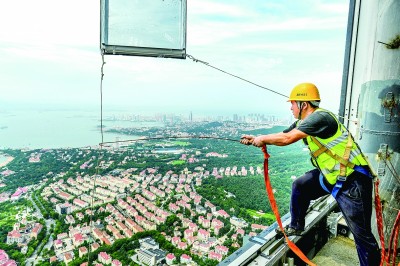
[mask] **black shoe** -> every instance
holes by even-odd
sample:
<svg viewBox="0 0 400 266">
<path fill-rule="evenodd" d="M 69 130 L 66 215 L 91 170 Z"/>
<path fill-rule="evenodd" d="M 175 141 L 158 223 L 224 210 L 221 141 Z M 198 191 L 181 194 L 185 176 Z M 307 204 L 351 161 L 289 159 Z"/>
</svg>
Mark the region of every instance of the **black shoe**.
<svg viewBox="0 0 400 266">
<path fill-rule="evenodd" d="M 304 230 L 296 229 L 295 229 L 291 227 L 288 226 L 284 228 L 284 232 L 286 235 L 287 236 L 291 236 L 295 235 L 299 236 L 302 235 L 303 231 Z M 283 236 L 283 233 L 279 227 L 275 230 L 277 235 Z"/>
</svg>

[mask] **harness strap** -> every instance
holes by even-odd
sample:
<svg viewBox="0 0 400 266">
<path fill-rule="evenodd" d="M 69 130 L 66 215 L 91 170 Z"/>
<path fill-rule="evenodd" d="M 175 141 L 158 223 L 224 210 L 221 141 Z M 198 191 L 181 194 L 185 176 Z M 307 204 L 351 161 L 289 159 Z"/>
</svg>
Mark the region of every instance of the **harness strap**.
<svg viewBox="0 0 400 266">
<path fill-rule="evenodd" d="M 322 173 L 323 172 L 320 172 L 319 179 L 320 184 L 321 186 L 326 192 L 331 193 L 331 191 L 329 191 L 329 190 L 326 186 L 323 181 L 324 177 Z"/>
<path fill-rule="evenodd" d="M 347 177 L 345 176 L 340 176 L 342 175 L 338 176 L 338 177 L 334 187 L 333 186 L 332 192 L 330 192 L 335 199 L 336 199 L 337 193 L 339 192 L 343 185 L 346 181 Z M 365 168 L 361 166 L 355 165 L 354 170 L 363 174 L 371 178 L 372 178 L 372 176 L 370 172 Z M 324 188 L 323 186 L 324 190 L 327 190 Z M 321 179 L 320 182 L 321 184 Z"/>
<path fill-rule="evenodd" d="M 362 166 L 356 165 L 354 168 L 354 170 L 367 176 L 371 178 L 373 178 L 373 177 L 370 171 L 369 172 L 369 167 L 367 170 L 367 168 Z"/>
<path fill-rule="evenodd" d="M 270 156 L 267 151 L 265 144 L 262 148 L 262 150 L 264 154 L 264 178 L 266 189 L 267 194 L 269 199 L 272 210 L 274 213 L 277 222 L 279 226 L 279 227 L 283 233 L 287 244 L 290 249 L 301 259 L 307 264 L 310 266 L 316 266 L 316 264 L 312 263 L 304 254 L 293 242 L 289 240 L 288 236 L 285 233 L 280 216 L 276 202 L 275 198 L 274 197 L 273 190 L 270 181 L 268 170 L 268 159 Z"/>
<path fill-rule="evenodd" d="M 335 184 L 335 185 L 332 190 L 331 195 L 336 199 L 338 193 L 343 186 L 344 183 L 346 179 L 342 180 L 344 179 L 337 179 L 336 183 Z"/>
<path fill-rule="evenodd" d="M 345 161 L 349 161 L 349 158 L 351 150 L 353 146 L 353 142 L 350 134 L 348 134 L 348 137 L 346 146 L 345 151 L 343 157 L 343 158 Z M 346 166 L 341 163 L 340 168 L 340 176 L 345 177 L 346 175 Z M 352 168 L 354 168 L 353 166 Z"/>
<path fill-rule="evenodd" d="M 343 157 L 341 157 L 334 153 L 329 149 L 320 143 L 315 137 L 311 136 L 310 136 L 313 141 L 319 148 L 319 149 L 310 154 L 315 158 L 318 157 L 320 154 L 325 153 L 329 155 L 329 156 L 339 162 L 340 164 L 346 166 L 344 167 L 354 168 L 355 164 L 349 161 Z M 349 138 L 348 143 L 346 146 L 345 155 L 350 141 L 351 145 L 348 152 L 350 155 L 350 153 L 352 146 L 352 140 L 350 136 L 349 134 Z"/>
<path fill-rule="evenodd" d="M 324 146 L 323 146 L 321 147 L 317 150 L 312 153 L 312 156 L 316 158 L 317 157 L 323 153 L 324 153 L 329 149 Z"/>
</svg>

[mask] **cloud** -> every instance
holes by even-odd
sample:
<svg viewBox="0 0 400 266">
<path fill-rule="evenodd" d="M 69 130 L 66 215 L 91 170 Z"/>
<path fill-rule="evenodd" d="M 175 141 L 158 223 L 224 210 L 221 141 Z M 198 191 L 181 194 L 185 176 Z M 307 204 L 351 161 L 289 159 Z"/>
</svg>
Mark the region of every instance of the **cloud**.
<svg viewBox="0 0 400 266">
<path fill-rule="evenodd" d="M 280 1 L 236 0 L 213 1 L 188 0 L 187 52 L 195 57 L 223 70 L 269 88 L 288 94 L 292 85 L 305 79 L 314 80 L 321 84 L 322 95 L 330 96 L 333 90 L 336 96 L 340 85 L 348 4 L 346 0 L 324 1 L 309 0 L 299 1 L 284 0 Z M 15 0 L 3 5 L 0 16 L 0 23 L 7 26 L 0 28 L 0 57 L 3 63 L 0 67 L 0 71 L 8 74 L 0 76 L 1 92 L 7 89 L 8 93 L 2 93 L 4 100 L 34 100 L 38 102 L 98 103 L 101 61 L 99 46 L 99 1 L 83 1 L 73 0 L 65 2 L 50 0 L 29 1 L 25 0 Z M 202 64 L 187 60 L 116 56 L 106 55 L 104 69 L 104 100 L 107 105 L 163 106 L 172 106 L 186 108 L 235 110 L 239 108 L 250 112 L 254 108 L 278 110 L 287 110 L 278 96 Z M 266 99 L 275 99 L 267 106 L 262 106 Z M 336 81 L 331 83 L 325 81 L 329 78 Z M 19 94 L 12 94 L 13 89 L 18 90 Z"/>
<path fill-rule="evenodd" d="M 188 0 L 188 16 L 190 17 L 191 15 L 199 17 L 204 16 L 209 19 L 212 15 L 216 17 L 223 17 L 232 19 L 239 18 L 243 18 L 244 16 L 249 17 L 251 16 L 251 10 L 247 8 L 247 5 L 239 5 L 236 3 L 230 2 L 226 2 L 206 1 L 208 0 L 202 1 L 197 0 L 192 1 Z"/>
<path fill-rule="evenodd" d="M 349 9 L 349 4 L 346 2 L 345 2 L 337 3 L 339 2 L 327 3 L 322 2 L 318 4 L 316 10 L 323 14 L 336 14 L 340 17 L 342 17 L 344 16 L 342 15 L 347 13 Z"/>
<path fill-rule="evenodd" d="M 0 28 L 0 42 L 11 42 L 25 44 L 41 45 L 64 44 L 81 44 L 90 45 L 93 38 L 98 39 L 99 31 L 93 31 L 93 29 L 98 28 L 99 22 L 98 12 L 90 12 L 90 10 L 98 10 L 98 2 L 90 1 L 64 1 L 42 0 L 38 1 L 14 0 L 2 5 L 2 10 L 0 18 L 1 25 L 8 25 Z"/>
</svg>

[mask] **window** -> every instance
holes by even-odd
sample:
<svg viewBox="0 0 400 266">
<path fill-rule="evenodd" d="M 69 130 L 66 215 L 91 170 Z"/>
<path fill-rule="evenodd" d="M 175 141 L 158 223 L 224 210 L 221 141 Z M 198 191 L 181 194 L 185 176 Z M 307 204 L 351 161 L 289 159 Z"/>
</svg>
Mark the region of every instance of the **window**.
<svg viewBox="0 0 400 266">
<path fill-rule="evenodd" d="M 186 56 L 186 0 L 101 0 L 101 49 L 104 54 L 109 54 L 158 57 L 179 58 L 184 59 Z"/>
</svg>

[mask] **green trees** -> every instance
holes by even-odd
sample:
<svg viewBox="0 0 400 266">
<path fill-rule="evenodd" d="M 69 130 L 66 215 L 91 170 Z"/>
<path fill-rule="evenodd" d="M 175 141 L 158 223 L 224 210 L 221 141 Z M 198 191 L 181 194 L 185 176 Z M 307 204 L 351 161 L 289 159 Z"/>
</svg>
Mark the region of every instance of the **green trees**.
<svg viewBox="0 0 400 266">
<path fill-rule="evenodd" d="M 157 227 L 157 231 L 162 232 L 164 232 L 170 235 L 172 234 L 175 227 L 181 226 L 181 220 L 175 215 L 172 215 L 168 216 L 164 224 L 162 224 Z"/>
</svg>

